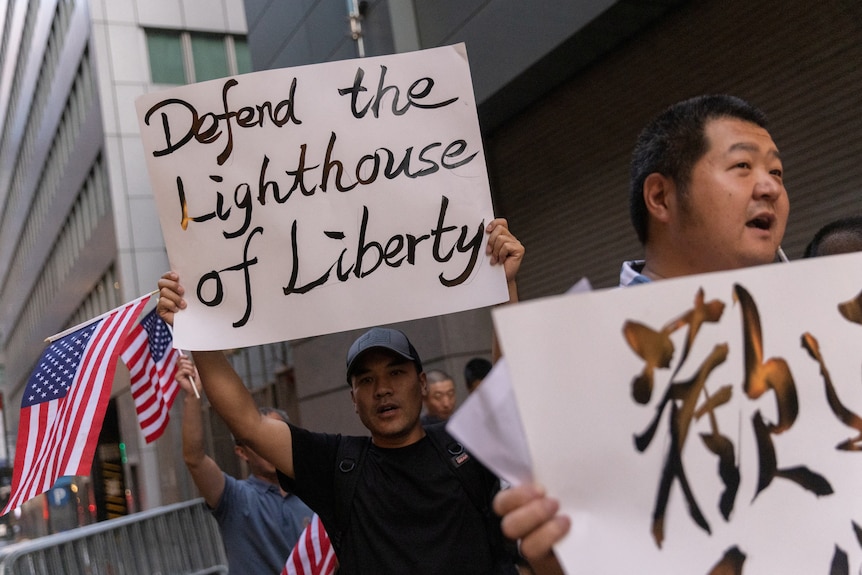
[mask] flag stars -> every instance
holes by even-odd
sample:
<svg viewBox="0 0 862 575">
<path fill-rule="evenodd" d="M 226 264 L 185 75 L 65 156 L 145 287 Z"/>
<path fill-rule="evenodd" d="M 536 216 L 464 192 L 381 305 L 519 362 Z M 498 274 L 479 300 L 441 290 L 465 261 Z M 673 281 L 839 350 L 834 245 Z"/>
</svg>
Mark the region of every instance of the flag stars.
<svg viewBox="0 0 862 575">
<path fill-rule="evenodd" d="M 28 382 L 28 393 L 25 397 L 24 402 L 29 403 L 55 399 L 64 395 L 69 391 L 70 384 L 76 373 L 84 350 L 96 328 L 96 325 L 86 327 L 83 332 L 53 342 L 45 351 L 39 362 L 38 367 L 31 376 Z"/>
</svg>

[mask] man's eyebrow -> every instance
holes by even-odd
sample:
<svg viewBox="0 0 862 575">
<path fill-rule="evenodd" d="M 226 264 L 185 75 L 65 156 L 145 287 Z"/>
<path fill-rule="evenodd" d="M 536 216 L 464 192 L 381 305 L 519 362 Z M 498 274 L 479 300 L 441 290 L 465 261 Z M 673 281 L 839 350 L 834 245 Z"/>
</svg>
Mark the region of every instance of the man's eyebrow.
<svg viewBox="0 0 862 575">
<path fill-rule="evenodd" d="M 761 150 L 759 146 L 753 143 L 747 142 L 739 142 L 731 145 L 728 149 L 728 153 L 736 151 L 744 151 L 756 153 L 759 153 Z M 780 152 L 775 148 L 771 148 L 766 151 L 766 154 L 780 160 L 781 159 Z"/>
</svg>

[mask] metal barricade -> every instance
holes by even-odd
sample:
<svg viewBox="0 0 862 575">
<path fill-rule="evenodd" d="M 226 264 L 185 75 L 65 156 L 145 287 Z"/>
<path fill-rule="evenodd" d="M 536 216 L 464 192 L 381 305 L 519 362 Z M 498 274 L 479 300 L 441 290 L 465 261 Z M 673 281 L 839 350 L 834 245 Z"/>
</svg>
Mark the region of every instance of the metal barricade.
<svg viewBox="0 0 862 575">
<path fill-rule="evenodd" d="M 199 575 L 228 573 L 227 561 L 218 527 L 201 498 L 191 501 L 162 507 L 7 546 L 0 550 L 0 575 Z"/>
</svg>

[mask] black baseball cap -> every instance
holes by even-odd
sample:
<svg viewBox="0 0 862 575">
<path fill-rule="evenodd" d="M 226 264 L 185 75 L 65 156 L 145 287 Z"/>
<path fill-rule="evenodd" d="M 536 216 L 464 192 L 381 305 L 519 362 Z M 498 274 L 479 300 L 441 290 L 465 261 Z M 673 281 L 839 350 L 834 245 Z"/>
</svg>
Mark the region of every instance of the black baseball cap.
<svg viewBox="0 0 862 575">
<path fill-rule="evenodd" d="M 387 349 L 413 362 L 418 372 L 422 371 L 421 360 L 417 352 L 405 334 L 397 329 L 374 327 L 355 340 L 349 349 L 347 356 L 347 363 L 346 378 L 349 384 L 357 360 L 361 354 L 370 349 L 379 348 Z"/>
</svg>

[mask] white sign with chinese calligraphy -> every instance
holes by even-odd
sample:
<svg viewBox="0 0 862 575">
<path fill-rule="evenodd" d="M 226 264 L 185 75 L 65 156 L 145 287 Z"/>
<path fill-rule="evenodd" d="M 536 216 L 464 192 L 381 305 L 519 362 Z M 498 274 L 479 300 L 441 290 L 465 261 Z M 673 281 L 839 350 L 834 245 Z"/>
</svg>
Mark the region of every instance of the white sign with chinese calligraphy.
<svg viewBox="0 0 862 575">
<path fill-rule="evenodd" d="M 494 317 L 510 370 L 538 480 L 562 502 L 563 511 L 573 519 L 572 531 L 557 549 L 569 573 L 602 574 L 820 574 L 859 573 L 862 568 L 862 273 L 862 253 L 663 281 L 641 286 L 539 300 L 495 310 Z"/>
<path fill-rule="evenodd" d="M 471 309 L 508 299 L 502 267 L 491 267 L 484 251 L 486 226 L 494 216 L 465 47 L 458 45 L 411 53 L 262 72 L 181 87 L 140 97 L 136 104 L 147 161 L 170 261 L 186 291 L 188 309 L 175 318 L 175 344 L 185 349 L 222 349 L 296 338 Z"/>
</svg>

